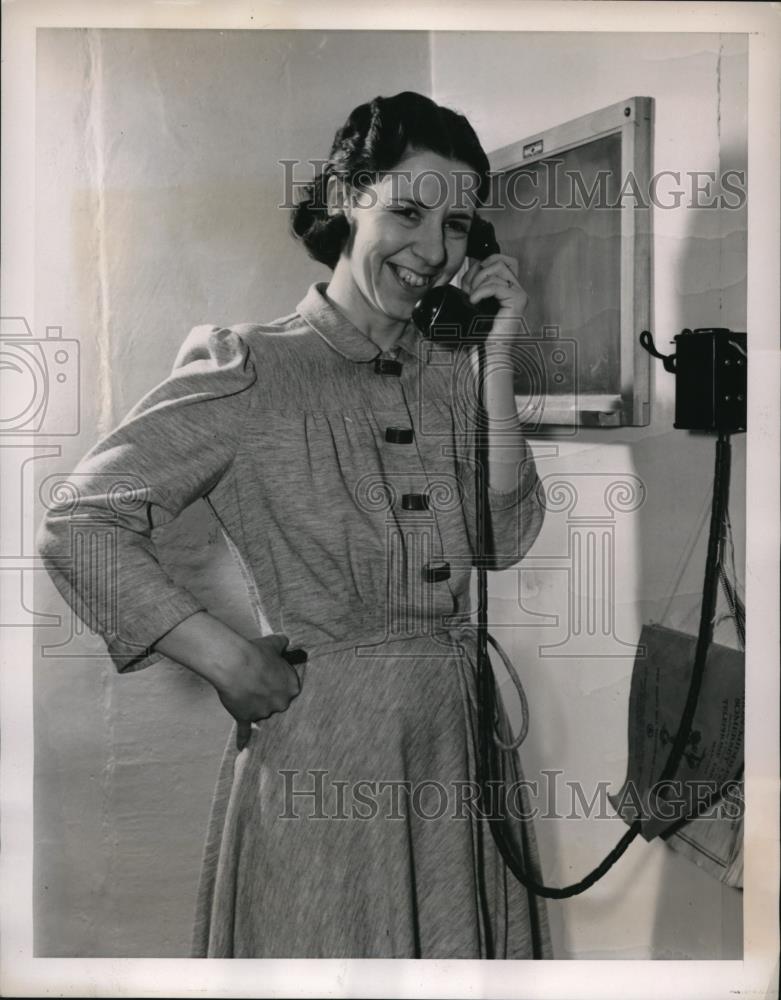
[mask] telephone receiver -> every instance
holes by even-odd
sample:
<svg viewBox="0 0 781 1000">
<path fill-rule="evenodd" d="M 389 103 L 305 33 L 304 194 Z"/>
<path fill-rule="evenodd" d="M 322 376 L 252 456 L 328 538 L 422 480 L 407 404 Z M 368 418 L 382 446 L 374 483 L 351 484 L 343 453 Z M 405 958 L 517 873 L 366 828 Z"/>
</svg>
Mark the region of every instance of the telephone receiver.
<svg viewBox="0 0 781 1000">
<path fill-rule="evenodd" d="M 412 319 L 422 336 L 438 343 L 457 345 L 465 342 L 474 343 L 484 339 L 490 330 L 491 322 L 498 312 L 501 305 L 496 298 L 484 299 L 476 306 L 471 303 L 466 292 L 450 284 L 430 288 L 413 308 Z M 466 255 L 472 259 L 483 260 L 490 255 L 500 252 L 492 223 L 476 216 L 469 232 Z M 477 317 L 490 322 L 475 322 Z"/>
</svg>

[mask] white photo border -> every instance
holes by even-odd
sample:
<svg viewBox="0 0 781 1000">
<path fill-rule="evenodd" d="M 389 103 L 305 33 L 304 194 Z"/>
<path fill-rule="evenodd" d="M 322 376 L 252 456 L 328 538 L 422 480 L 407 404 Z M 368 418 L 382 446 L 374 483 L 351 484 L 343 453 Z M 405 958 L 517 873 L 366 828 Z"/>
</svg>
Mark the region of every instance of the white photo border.
<svg viewBox="0 0 781 1000">
<path fill-rule="evenodd" d="M 2 759 L 0 763 L 2 830 L 0 937 L 0 993 L 5 996 L 258 996 L 553 997 L 643 998 L 657 995 L 715 1000 L 740 994 L 774 997 L 778 990 L 779 776 L 779 590 L 779 273 L 779 153 L 781 22 L 777 3 L 725 3 L 455 2 L 397 2 L 374 7 L 365 3 L 247 3 L 222 0 L 66 2 L 21 0 L 3 5 L 2 186 L 2 298 L 4 314 L 34 317 L 33 232 L 35 157 L 35 31 L 39 27 L 254 29 L 301 28 L 384 30 L 495 30 L 498 14 L 505 30 L 536 31 L 749 33 L 749 75 L 748 328 L 751 332 L 749 411 L 746 604 L 750 613 L 747 646 L 746 789 L 744 927 L 743 961 L 558 961 L 539 963 L 351 960 L 43 959 L 32 957 L 32 788 L 33 766 L 32 635 L 18 627 L 2 637 Z"/>
</svg>

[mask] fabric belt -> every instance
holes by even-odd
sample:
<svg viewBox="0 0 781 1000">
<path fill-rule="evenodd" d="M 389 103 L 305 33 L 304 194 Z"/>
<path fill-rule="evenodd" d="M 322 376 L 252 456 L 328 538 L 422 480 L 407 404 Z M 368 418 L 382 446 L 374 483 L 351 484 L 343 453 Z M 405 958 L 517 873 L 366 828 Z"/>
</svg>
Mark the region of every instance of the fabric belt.
<svg viewBox="0 0 781 1000">
<path fill-rule="evenodd" d="M 445 628 L 430 631 L 401 635 L 391 635 L 374 633 L 363 636 L 353 634 L 349 641 L 337 641 L 304 645 L 308 656 L 313 657 L 321 654 L 356 649 L 370 650 L 372 646 L 382 647 L 382 655 L 387 655 L 395 644 L 424 639 L 463 643 L 473 666 L 476 670 L 476 649 L 478 629 L 475 624 L 466 621 L 455 623 Z M 516 750 L 526 739 L 529 727 L 529 714 L 528 701 L 519 675 L 509 656 L 499 643 L 489 633 L 486 638 L 498 653 L 519 696 L 521 708 L 521 726 L 517 736 L 503 740 L 494 729 L 494 741 L 499 748 L 506 751 Z M 499 722 L 505 736 L 511 732 L 509 722 L 503 709 Z M 358 656 L 370 656 L 369 652 L 357 652 Z M 496 701 L 501 707 L 501 699 Z"/>
</svg>

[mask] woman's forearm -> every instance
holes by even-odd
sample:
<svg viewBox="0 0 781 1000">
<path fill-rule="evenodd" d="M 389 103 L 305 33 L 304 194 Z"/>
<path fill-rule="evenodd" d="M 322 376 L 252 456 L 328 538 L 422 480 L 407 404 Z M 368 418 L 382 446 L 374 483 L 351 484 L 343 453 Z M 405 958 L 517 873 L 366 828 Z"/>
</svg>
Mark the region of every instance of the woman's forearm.
<svg viewBox="0 0 781 1000">
<path fill-rule="evenodd" d="M 510 346 L 506 341 L 493 343 L 489 339 L 485 346 L 485 366 L 486 378 L 484 401 L 489 421 L 488 443 L 489 453 L 489 485 L 499 492 L 508 492 L 514 489 L 518 482 L 521 463 L 526 455 L 524 440 L 519 424 L 513 385 L 513 375 Z"/>
<path fill-rule="evenodd" d="M 154 649 L 190 669 L 217 687 L 225 685 L 246 660 L 252 649 L 252 643 L 221 621 L 204 611 L 199 611 L 186 618 L 154 643 Z"/>
</svg>

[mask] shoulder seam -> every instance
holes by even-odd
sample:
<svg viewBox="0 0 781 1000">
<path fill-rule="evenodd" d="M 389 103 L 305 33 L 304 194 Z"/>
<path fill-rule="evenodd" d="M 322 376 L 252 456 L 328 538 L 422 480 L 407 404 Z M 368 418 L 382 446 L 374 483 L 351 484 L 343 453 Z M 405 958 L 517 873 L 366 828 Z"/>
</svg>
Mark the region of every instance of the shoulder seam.
<svg viewBox="0 0 781 1000">
<path fill-rule="evenodd" d="M 250 401 L 246 411 L 244 422 L 237 439 L 229 467 L 229 469 L 232 473 L 234 463 L 239 452 L 245 440 L 246 435 L 251 422 L 251 417 L 257 406 L 258 394 L 257 390 L 259 381 L 258 368 L 254 352 L 250 344 L 241 334 L 234 330 L 242 343 L 248 352 L 249 359 L 252 365 L 255 377 L 252 383 L 245 388 L 248 390 L 253 390 L 250 395 Z"/>
</svg>

